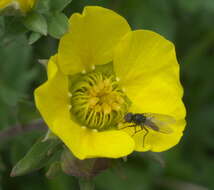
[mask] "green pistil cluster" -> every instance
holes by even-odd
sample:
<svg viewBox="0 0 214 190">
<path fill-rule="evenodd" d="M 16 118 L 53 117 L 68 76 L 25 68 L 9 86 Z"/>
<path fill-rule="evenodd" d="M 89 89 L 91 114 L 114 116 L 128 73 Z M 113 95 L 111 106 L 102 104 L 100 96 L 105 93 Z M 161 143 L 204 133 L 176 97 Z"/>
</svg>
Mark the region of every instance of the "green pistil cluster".
<svg viewBox="0 0 214 190">
<path fill-rule="evenodd" d="M 111 75 L 100 72 L 95 70 L 95 71 L 81 75 L 75 83 L 71 89 L 71 106 L 72 104 L 71 112 L 72 116 L 83 126 L 88 128 L 100 130 L 105 130 L 117 125 L 116 124 L 123 118 L 129 107 L 129 103 L 128 99 L 120 87 L 113 74 Z"/>
</svg>

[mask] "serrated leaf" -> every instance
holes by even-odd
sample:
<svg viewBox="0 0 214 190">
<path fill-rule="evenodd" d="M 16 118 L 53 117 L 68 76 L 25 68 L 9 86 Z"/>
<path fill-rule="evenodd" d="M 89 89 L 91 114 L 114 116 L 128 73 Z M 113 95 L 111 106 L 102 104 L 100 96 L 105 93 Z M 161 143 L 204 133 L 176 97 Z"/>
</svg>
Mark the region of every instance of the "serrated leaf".
<svg viewBox="0 0 214 190">
<path fill-rule="evenodd" d="M 29 46 L 30 45 L 31 45 L 40 39 L 42 35 L 39 33 L 34 32 L 32 33 L 31 34 L 28 39 Z"/>
<path fill-rule="evenodd" d="M 68 28 L 68 19 L 65 14 L 61 13 L 57 13 L 58 12 L 51 14 L 51 15 L 48 20 L 48 33 L 53 37 L 58 39 L 59 38 L 67 32 Z"/>
<path fill-rule="evenodd" d="M 71 3 L 72 0 L 51 0 L 50 5 L 50 7 L 52 11 L 56 11 L 60 12 L 70 3 Z"/>
<path fill-rule="evenodd" d="M 40 138 L 32 147 L 29 151 L 24 157 L 24 158 L 19 161 L 12 170 L 11 175 L 12 177 L 17 176 L 24 175 L 33 171 L 41 168 L 45 166 L 51 158 L 51 157 L 53 153 L 52 151 L 60 142 L 58 139 L 45 141 L 44 143 L 42 140 L 44 138 Z"/>
<path fill-rule="evenodd" d="M 43 35 L 47 35 L 47 24 L 46 20 L 44 16 L 38 13 L 34 12 L 33 12 L 29 14 L 28 13 L 27 17 L 24 18 L 24 25 L 30 30 L 35 32 L 40 33 Z"/>
</svg>

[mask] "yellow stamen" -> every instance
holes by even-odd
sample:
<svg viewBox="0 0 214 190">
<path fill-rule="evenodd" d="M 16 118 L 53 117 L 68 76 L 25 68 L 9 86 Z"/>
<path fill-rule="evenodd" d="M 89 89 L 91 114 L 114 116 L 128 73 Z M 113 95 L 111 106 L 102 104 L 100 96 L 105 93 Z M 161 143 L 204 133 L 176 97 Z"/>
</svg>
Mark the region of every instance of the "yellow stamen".
<svg viewBox="0 0 214 190">
<path fill-rule="evenodd" d="M 116 80 L 113 75 L 109 76 L 104 75 L 98 72 L 92 72 L 85 75 L 79 80 L 75 86 L 76 88 L 72 90 L 71 104 L 73 105 L 71 112 L 81 123 L 83 125 L 89 128 L 102 130 L 107 128 L 121 120 L 124 115 L 128 109 L 130 102 L 126 102 L 127 98 L 118 84 Z"/>
</svg>

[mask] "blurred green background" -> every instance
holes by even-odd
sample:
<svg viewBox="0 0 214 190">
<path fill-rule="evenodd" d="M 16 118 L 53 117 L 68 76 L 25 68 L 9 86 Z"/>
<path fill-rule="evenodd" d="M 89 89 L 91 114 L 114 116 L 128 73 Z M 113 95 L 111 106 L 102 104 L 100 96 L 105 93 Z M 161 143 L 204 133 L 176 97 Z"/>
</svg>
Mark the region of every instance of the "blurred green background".
<svg viewBox="0 0 214 190">
<path fill-rule="evenodd" d="M 214 0 L 74 0 L 64 11 L 69 16 L 74 12 L 81 12 L 84 6 L 89 5 L 100 5 L 114 10 L 126 18 L 133 29 L 149 29 L 158 32 L 175 43 L 177 54 L 181 69 L 181 80 L 185 90 L 184 100 L 187 110 L 187 126 L 180 144 L 168 151 L 160 154 L 165 162 L 165 167 L 163 167 L 163 161 L 157 156 L 147 153 L 135 154 L 129 157 L 128 161 L 121 166 L 120 170 L 114 170 L 110 169 L 95 178 L 96 186 L 96 190 L 199 190 L 214 189 L 214 27 L 213 23 L 214 13 Z M 0 26 L 0 134 L 4 132 L 4 137 L 0 135 L 0 190 L 39 190 L 78 190 L 78 184 L 76 179 L 62 174 L 52 179 L 45 178 L 45 169 L 20 177 L 10 178 L 9 174 L 13 165 L 23 156 L 35 141 L 43 132 L 39 130 L 30 130 L 22 129 L 14 131 L 5 132 L 17 124 L 23 124 L 39 117 L 33 102 L 33 90 L 46 79 L 45 68 L 37 62 L 38 59 L 47 59 L 57 51 L 57 47 L 58 41 L 49 37 L 43 37 L 32 46 L 29 46 L 25 35 L 6 36 L 1 34 L 1 23 Z"/>
</svg>

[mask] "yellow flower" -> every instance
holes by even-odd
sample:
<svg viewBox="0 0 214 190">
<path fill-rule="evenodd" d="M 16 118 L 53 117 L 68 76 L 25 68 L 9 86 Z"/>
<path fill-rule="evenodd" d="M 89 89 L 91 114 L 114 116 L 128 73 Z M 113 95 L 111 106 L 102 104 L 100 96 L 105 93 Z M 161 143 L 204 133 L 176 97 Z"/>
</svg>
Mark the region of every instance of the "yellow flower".
<svg viewBox="0 0 214 190">
<path fill-rule="evenodd" d="M 74 13 L 69 20 L 70 26 L 69 32 L 60 39 L 59 47 L 57 55 L 52 56 L 48 64 L 48 80 L 35 90 L 35 97 L 36 105 L 50 129 L 54 133 L 66 144 L 76 157 L 80 159 L 99 157 L 105 157 L 116 158 L 128 155 L 135 150 L 138 151 L 164 151 L 177 144 L 181 138 L 185 125 L 185 108 L 182 101 L 183 90 L 179 80 L 179 66 L 176 59 L 174 45 L 170 42 L 158 34 L 147 30 L 141 30 L 131 31 L 130 27 L 124 18 L 112 11 L 101 7 L 91 6 L 85 7 L 82 14 Z M 164 134 L 150 129 L 143 146 L 143 140 L 145 136 L 145 129 L 133 135 L 134 128 L 130 127 L 123 129 L 118 124 L 122 123 L 124 117 L 128 112 L 137 113 L 156 113 L 172 116 L 177 121 L 172 125 L 173 132 L 169 134 Z"/>
<path fill-rule="evenodd" d="M 31 9 L 32 9 L 36 1 L 37 0 L 1 0 L 0 3 L 0 10 L 3 9 L 10 7 L 12 7 L 16 10 L 21 10 L 21 12 L 25 13 L 29 11 Z"/>
</svg>

